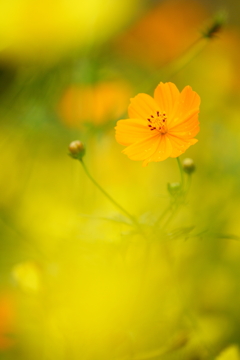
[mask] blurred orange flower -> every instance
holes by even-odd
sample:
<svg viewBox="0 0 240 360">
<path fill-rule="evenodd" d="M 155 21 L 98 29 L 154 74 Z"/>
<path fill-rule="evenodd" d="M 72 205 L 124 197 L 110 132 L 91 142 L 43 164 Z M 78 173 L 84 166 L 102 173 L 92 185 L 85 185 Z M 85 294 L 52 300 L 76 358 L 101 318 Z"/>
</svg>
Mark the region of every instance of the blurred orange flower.
<svg viewBox="0 0 240 360">
<path fill-rule="evenodd" d="M 158 68 L 179 56 L 191 44 L 199 37 L 199 29 L 201 29 L 203 23 L 207 20 L 209 16 L 203 5 L 199 1 L 185 0 L 166 0 L 155 3 L 157 4 L 147 12 L 144 15 L 140 20 L 119 37 L 113 41 L 113 45 L 116 51 L 119 56 L 127 56 L 128 60 L 131 59 L 139 64 L 146 66 L 154 67 Z"/>
<path fill-rule="evenodd" d="M 120 118 L 125 111 L 131 92 L 128 83 L 121 81 L 104 81 L 96 84 L 80 85 L 73 85 L 66 89 L 61 99 L 58 107 L 58 111 L 61 119 L 64 123 L 70 127 L 77 128 L 81 128 L 83 124 L 87 122 L 99 125 L 107 122 L 108 120 Z"/>
<path fill-rule="evenodd" d="M 130 119 L 117 121 L 116 132 L 116 140 L 121 144 L 128 147 L 122 151 L 132 160 L 144 160 L 143 166 L 145 166 L 150 162 L 155 162 L 162 161 L 169 157 L 178 157 L 191 145 L 195 144 L 198 140 L 194 138 L 199 131 L 199 126 L 198 117 L 200 102 L 200 98 L 198 94 L 192 90 L 190 86 L 186 86 L 181 93 L 174 84 L 170 83 L 160 83 L 155 90 L 154 94 L 154 98 L 146 94 L 139 94 L 131 100 L 128 110 Z"/>
<path fill-rule="evenodd" d="M 15 314 L 14 307 L 15 309 L 13 298 L 8 294 L 2 294 L 0 297 L 0 351 L 6 349 L 10 347 L 14 344 L 14 340 L 9 336 L 13 333 L 14 329 L 15 318 Z"/>
</svg>

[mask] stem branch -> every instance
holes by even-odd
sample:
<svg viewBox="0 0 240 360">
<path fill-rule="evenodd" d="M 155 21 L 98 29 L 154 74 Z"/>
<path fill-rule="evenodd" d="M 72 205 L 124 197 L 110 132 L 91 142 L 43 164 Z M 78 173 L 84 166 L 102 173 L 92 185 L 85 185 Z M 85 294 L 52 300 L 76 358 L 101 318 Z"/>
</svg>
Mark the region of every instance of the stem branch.
<svg viewBox="0 0 240 360">
<path fill-rule="evenodd" d="M 92 182 L 108 200 L 130 219 L 138 229 L 142 231 L 139 224 L 135 218 L 110 196 L 98 183 L 92 176 L 89 172 L 85 164 L 82 159 L 80 161 L 86 174 L 88 177 Z"/>
</svg>

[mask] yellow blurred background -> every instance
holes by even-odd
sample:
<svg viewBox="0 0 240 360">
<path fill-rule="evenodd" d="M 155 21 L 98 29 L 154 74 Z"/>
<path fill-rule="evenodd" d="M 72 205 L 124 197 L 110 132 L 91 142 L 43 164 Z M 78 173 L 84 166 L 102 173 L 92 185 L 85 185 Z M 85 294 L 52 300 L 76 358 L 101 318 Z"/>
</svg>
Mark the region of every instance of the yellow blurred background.
<svg viewBox="0 0 240 360">
<path fill-rule="evenodd" d="M 16 0 L 0 2 L 0 157 L 1 161 L 0 184 L 0 360 L 118 360 L 170 359 L 199 360 L 203 359 L 239 360 L 240 332 L 240 221 L 240 77 L 239 72 L 240 50 L 240 6 L 237 0 L 227 2 L 192 0 L 90 0 L 86 1 L 66 0 L 43 1 Z M 178 182 L 180 178 L 175 158 L 150 164 L 145 168 L 121 154 L 123 148 L 115 141 L 114 128 L 117 120 L 126 118 L 130 98 L 141 92 L 151 94 L 160 81 L 173 81 L 181 91 L 188 84 L 201 96 L 199 142 L 181 156 L 181 162 L 186 157 L 192 158 L 196 165 L 187 199 L 165 226 L 154 228 L 154 223 L 174 200 L 167 190 L 167 184 Z M 68 157 L 68 144 L 76 139 L 83 141 L 86 148 L 85 162 L 90 172 L 106 191 L 130 213 L 136 217 L 144 230 L 145 236 L 137 232 L 126 217 L 90 182 L 79 162 Z M 227 17 L 214 36 L 204 37 L 220 13 Z"/>
</svg>

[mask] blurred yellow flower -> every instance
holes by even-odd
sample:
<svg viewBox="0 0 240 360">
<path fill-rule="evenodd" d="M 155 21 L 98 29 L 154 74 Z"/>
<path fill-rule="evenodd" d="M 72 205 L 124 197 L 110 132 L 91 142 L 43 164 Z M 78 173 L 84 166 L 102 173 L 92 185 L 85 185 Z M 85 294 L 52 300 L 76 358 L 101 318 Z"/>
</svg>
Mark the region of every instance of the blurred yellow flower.
<svg viewBox="0 0 240 360">
<path fill-rule="evenodd" d="M 221 353 L 216 359 L 219 360 L 238 360 L 240 359 L 239 350 L 237 346 L 235 345 L 231 345 L 223 351 Z"/>
<path fill-rule="evenodd" d="M 96 125 L 99 125 L 104 123 L 111 119 L 117 119 L 124 113 L 130 97 L 130 88 L 129 84 L 123 81 L 104 81 L 95 84 L 81 85 L 72 85 L 67 88 L 62 96 L 62 97 L 58 106 L 58 113 L 63 123 L 72 128 L 81 128 L 84 122 L 92 123 Z"/>
<path fill-rule="evenodd" d="M 139 94 L 132 99 L 128 111 L 130 119 L 122 120 L 118 121 L 116 128 L 116 140 L 121 144 L 128 147 L 122 151 L 132 160 L 144 160 L 143 166 L 145 166 L 150 162 L 155 162 L 162 161 L 169 157 L 178 157 L 191 145 L 195 144 L 198 140 L 194 138 L 199 131 L 199 126 L 198 117 L 200 102 L 200 98 L 198 94 L 192 90 L 190 86 L 186 86 L 181 93 L 174 84 L 170 83 L 160 83 L 155 90 L 154 94 L 154 98 L 146 94 Z"/>
<path fill-rule="evenodd" d="M 17 0 L 1 2 L 0 23 L 0 55 L 14 60 L 32 60 L 40 62 L 44 60 L 54 59 L 68 51 L 76 48 L 80 48 L 105 41 L 129 21 L 136 10 L 136 6 L 141 2 L 138 0 L 126 1 L 128 0 L 117 0 L 113 1 L 105 0 L 90 0 L 86 1 L 72 0 L 34 0 Z"/>
</svg>

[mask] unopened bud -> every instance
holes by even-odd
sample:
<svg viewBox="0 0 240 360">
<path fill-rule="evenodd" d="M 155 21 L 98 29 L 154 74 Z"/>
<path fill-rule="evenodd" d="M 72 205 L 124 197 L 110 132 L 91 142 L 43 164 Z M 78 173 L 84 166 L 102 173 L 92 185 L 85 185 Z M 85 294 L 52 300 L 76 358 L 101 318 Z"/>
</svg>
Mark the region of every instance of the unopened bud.
<svg viewBox="0 0 240 360">
<path fill-rule="evenodd" d="M 178 194 L 180 192 L 181 188 L 181 184 L 178 182 L 174 182 L 176 183 L 168 183 L 168 185 L 167 185 L 169 193 L 174 196 Z"/>
<path fill-rule="evenodd" d="M 68 148 L 70 153 L 69 154 L 72 158 L 81 160 L 83 157 L 85 153 L 85 148 L 83 144 L 80 140 L 76 140 L 71 142 Z"/>
<path fill-rule="evenodd" d="M 222 12 L 218 12 L 220 13 L 217 13 L 212 21 L 212 23 L 206 30 L 202 32 L 202 34 L 205 38 L 209 38 L 210 39 L 217 35 L 222 29 L 226 22 L 227 17 L 226 13 Z"/>
<path fill-rule="evenodd" d="M 184 159 L 182 164 L 183 166 L 183 170 L 188 174 L 190 174 L 194 172 L 195 170 L 195 166 L 194 162 L 191 158 L 188 158 Z"/>
</svg>

